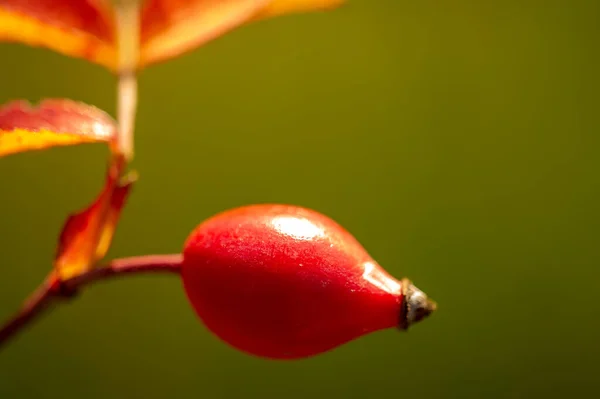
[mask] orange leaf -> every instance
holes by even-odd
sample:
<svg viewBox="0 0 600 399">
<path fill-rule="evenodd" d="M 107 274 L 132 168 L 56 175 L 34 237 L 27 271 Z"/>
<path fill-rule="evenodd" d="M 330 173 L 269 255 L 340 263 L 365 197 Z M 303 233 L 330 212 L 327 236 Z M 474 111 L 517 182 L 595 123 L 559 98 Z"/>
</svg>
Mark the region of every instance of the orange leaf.
<svg viewBox="0 0 600 399">
<path fill-rule="evenodd" d="M 112 145 L 116 137 L 116 126 L 114 120 L 108 115 L 97 108 L 81 103 L 62 99 L 64 100 L 45 100 L 35 107 L 24 101 L 15 101 L 0 108 L 0 157 L 20 152 L 45 149 L 50 147 L 102 142 L 108 143 Z"/>
<path fill-rule="evenodd" d="M 108 174 L 104 188 L 94 202 L 86 209 L 69 217 L 66 222 L 60 235 L 57 255 L 55 261 L 55 269 L 60 279 L 64 280 L 76 276 L 89 270 L 100 260 L 105 256 L 109 248 L 122 210 L 135 179 L 133 173 L 124 178 L 120 177 L 121 165 L 113 165 Z"/>
<path fill-rule="evenodd" d="M 65 55 L 82 58 L 113 69 L 116 61 L 114 30 L 114 18 L 110 0 L 0 0 L 0 41 L 25 43 L 32 46 L 48 48 Z"/>
<path fill-rule="evenodd" d="M 269 4 L 271 0 L 149 0 L 145 4 L 142 14 L 141 52 L 140 61 L 142 65 L 158 62 L 182 54 L 222 35 L 249 20 L 260 10 Z"/>
<path fill-rule="evenodd" d="M 181 0 L 148 0 L 142 13 L 142 28 L 140 65 L 145 65 L 155 63 L 180 55 L 221 36 L 239 26 L 255 20 L 295 12 L 303 12 L 333 8 L 342 4 L 345 0 Z"/>
<path fill-rule="evenodd" d="M 192 50 L 248 22 L 293 12 L 300 12 L 334 8 L 345 0 L 146 0 L 141 7 L 141 23 L 139 68 L 172 58 Z M 34 46 L 45 47 L 66 55 L 83 58 L 104 66 L 114 71 L 118 70 L 116 22 L 114 0 L 0 0 L 0 41 L 20 42 Z"/>
<path fill-rule="evenodd" d="M 347 0 L 273 0 L 255 16 L 257 19 L 261 19 L 271 17 L 292 13 L 304 12 L 333 9 L 343 4 Z"/>
</svg>

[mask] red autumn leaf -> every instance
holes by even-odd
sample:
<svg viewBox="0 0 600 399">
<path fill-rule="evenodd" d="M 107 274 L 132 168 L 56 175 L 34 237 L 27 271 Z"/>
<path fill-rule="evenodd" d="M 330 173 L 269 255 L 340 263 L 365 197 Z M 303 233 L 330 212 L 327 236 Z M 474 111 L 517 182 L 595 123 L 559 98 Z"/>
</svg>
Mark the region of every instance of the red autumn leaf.
<svg viewBox="0 0 600 399">
<path fill-rule="evenodd" d="M 102 191 L 92 204 L 81 212 L 71 215 L 66 221 L 60 236 L 54 267 L 58 277 L 63 280 L 76 276 L 89 270 L 100 260 L 105 256 L 109 248 L 122 210 L 135 179 L 135 175 L 131 174 L 124 178 L 120 176 L 121 164 L 114 164 L 108 173 L 105 185 Z"/>
<path fill-rule="evenodd" d="M 19 42 L 33 46 L 45 47 L 66 55 L 83 58 L 105 66 L 113 66 L 116 60 L 113 10 L 111 8 L 111 0 L 0 0 L 0 41 Z"/>
<path fill-rule="evenodd" d="M 259 11 L 255 18 L 259 19 L 278 16 L 286 14 L 302 12 L 307 12 L 319 10 L 326 10 L 335 8 L 340 6 L 347 0 L 273 0 L 265 7 Z"/>
<path fill-rule="evenodd" d="M 142 15 L 142 24 L 140 60 L 141 65 L 149 64 L 171 58 L 186 52 L 222 35 L 228 31 L 252 19 L 254 15 L 271 2 L 271 0 L 206 0 L 202 1 L 194 0 L 151 0 L 146 3 Z"/>
<path fill-rule="evenodd" d="M 146 0 L 140 10 L 141 27 L 139 49 L 139 67 L 144 66 L 180 55 L 216 38 L 241 25 L 259 19 L 294 12 L 301 12 L 331 8 L 339 5 L 345 0 Z M 116 15 L 125 8 L 110 0 L 0 0 L 0 41 L 22 42 L 29 45 L 49 48 L 62 54 L 86 59 L 114 70 L 118 70 L 117 31 Z"/>
<path fill-rule="evenodd" d="M 0 108 L 0 157 L 7 155 L 26 151 L 46 149 L 51 147 L 103 142 L 112 145 L 116 137 L 116 126 L 114 120 L 107 114 L 95 107 L 69 100 L 59 99 L 57 100 L 45 100 L 35 107 L 24 101 L 11 102 Z"/>
</svg>

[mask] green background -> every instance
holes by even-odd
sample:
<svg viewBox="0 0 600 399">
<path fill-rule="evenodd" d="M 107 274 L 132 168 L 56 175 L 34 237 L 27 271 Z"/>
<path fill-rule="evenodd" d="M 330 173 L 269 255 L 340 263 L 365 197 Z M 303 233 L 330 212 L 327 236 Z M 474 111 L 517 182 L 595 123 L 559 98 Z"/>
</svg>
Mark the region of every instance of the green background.
<svg viewBox="0 0 600 399">
<path fill-rule="evenodd" d="M 600 388 L 600 246 L 599 29 L 600 1 L 454 1 L 356 0 L 334 12 L 279 18 L 244 27 L 192 53 L 144 71 L 141 76 L 135 166 L 141 176 L 123 216 L 109 257 L 177 252 L 193 226 L 216 212 L 250 203 L 273 202 L 293 203 L 322 211 L 347 227 L 385 268 L 398 277 L 407 276 L 440 303 L 439 312 L 406 334 L 390 330 L 372 334 L 318 357 L 294 362 L 265 361 L 242 354 L 217 341 L 194 317 L 176 276 L 143 276 L 91 287 L 77 300 L 55 309 L 0 352 L 0 398 L 380 398 L 592 398 Z M 49 271 L 59 230 L 66 215 L 90 202 L 103 182 L 106 150 L 99 145 L 21 154 L 0 159 L 0 317 L 8 317 Z M 4 44 L 0 45 L 0 103 L 17 98 L 68 97 L 114 111 L 114 78 L 100 67 L 42 50 Z"/>
</svg>

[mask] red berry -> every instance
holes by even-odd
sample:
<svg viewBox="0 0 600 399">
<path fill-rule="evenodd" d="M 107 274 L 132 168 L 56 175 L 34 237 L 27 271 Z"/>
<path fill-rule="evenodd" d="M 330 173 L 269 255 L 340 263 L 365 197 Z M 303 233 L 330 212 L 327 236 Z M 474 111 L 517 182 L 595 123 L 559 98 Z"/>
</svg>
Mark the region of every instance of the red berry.
<svg viewBox="0 0 600 399">
<path fill-rule="evenodd" d="M 314 211 L 293 206 L 277 205 L 254 205 L 223 212 L 203 222 L 190 235 L 183 250 L 182 278 L 187 295 L 198 316 L 212 332 L 235 348 L 258 356 L 281 359 L 299 358 L 319 354 L 370 332 L 395 327 L 406 329 L 408 325 L 425 317 L 435 308 L 435 304 L 407 280 L 398 281 L 379 266 L 353 236 L 331 219 Z"/>
</svg>

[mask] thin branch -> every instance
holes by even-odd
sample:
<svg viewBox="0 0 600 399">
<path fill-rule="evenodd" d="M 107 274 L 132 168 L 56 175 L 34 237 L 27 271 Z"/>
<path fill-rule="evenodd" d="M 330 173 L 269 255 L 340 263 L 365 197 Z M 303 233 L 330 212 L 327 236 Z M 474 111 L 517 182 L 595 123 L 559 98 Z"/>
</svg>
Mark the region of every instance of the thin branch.
<svg viewBox="0 0 600 399">
<path fill-rule="evenodd" d="M 0 330 L 0 348 L 12 337 L 15 335 L 45 310 L 49 307 L 50 303 L 57 298 L 54 293 L 53 284 L 51 279 L 48 279 L 41 285 L 34 292 L 25 302 L 20 310 L 9 320 L 4 324 Z"/>
<path fill-rule="evenodd" d="M 72 298 L 83 288 L 96 282 L 121 277 L 125 275 L 134 275 L 148 273 L 166 273 L 179 274 L 182 257 L 179 253 L 172 255 L 154 255 L 126 258 L 115 260 L 104 266 L 93 269 L 83 274 L 61 282 L 53 274 L 28 298 L 18 312 L 0 328 L 0 349 L 12 338 L 26 327 L 52 305 L 61 300 Z"/>
<path fill-rule="evenodd" d="M 117 118 L 119 126 L 118 147 L 119 152 L 124 155 L 128 162 L 132 160 L 134 153 L 134 134 L 138 95 L 136 70 L 139 62 L 140 32 L 140 0 L 121 0 L 116 2 L 116 22 L 118 45 L 118 85 L 117 108 Z"/>
</svg>

